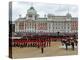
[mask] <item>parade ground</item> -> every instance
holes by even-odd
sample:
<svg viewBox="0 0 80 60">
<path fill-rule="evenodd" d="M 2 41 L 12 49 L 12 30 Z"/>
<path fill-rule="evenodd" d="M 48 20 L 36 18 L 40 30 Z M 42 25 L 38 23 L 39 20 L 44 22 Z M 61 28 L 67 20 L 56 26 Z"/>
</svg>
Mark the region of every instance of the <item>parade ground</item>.
<svg viewBox="0 0 80 60">
<path fill-rule="evenodd" d="M 45 47 L 44 50 L 43 55 L 41 52 L 41 48 L 31 47 L 25 47 L 21 48 L 17 47 L 12 47 L 12 57 L 15 58 L 25 58 L 38 57 L 44 57 L 55 56 L 59 56 L 72 55 L 77 55 L 78 53 L 77 48 L 75 48 L 74 52 L 70 47 L 67 51 L 63 46 L 62 48 L 61 42 L 51 42 L 51 46 L 49 47 Z"/>
</svg>

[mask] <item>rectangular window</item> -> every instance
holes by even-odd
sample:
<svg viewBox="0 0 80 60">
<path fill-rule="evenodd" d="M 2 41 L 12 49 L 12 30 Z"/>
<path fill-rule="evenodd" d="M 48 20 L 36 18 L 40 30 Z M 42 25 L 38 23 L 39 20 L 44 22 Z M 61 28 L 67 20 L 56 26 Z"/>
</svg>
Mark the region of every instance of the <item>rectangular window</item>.
<svg viewBox="0 0 80 60">
<path fill-rule="evenodd" d="M 69 27 L 68 28 L 69 30 Z"/>
<path fill-rule="evenodd" d="M 33 15 L 29 15 L 27 16 L 31 18 L 32 16 Z"/>
<path fill-rule="evenodd" d="M 22 30 L 24 29 L 24 22 L 19 22 L 19 29 Z"/>
</svg>

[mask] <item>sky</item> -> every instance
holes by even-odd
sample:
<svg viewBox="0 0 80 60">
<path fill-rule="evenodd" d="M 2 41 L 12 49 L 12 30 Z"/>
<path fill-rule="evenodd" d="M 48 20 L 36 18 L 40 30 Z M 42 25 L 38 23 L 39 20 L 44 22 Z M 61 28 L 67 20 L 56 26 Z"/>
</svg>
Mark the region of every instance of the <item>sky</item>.
<svg viewBox="0 0 80 60">
<path fill-rule="evenodd" d="M 47 15 L 48 14 L 52 14 L 58 16 L 64 16 L 69 12 L 73 17 L 77 17 L 78 15 L 78 7 L 75 5 L 62 4 L 58 4 L 46 3 L 40 3 L 34 2 L 36 3 L 32 2 L 13 2 L 12 5 L 12 20 L 14 21 L 19 18 L 19 15 L 21 15 L 21 17 L 25 17 L 27 13 L 27 11 L 32 5 L 37 12 L 38 15 L 39 13 L 40 17 L 44 17 L 45 13 Z"/>
</svg>

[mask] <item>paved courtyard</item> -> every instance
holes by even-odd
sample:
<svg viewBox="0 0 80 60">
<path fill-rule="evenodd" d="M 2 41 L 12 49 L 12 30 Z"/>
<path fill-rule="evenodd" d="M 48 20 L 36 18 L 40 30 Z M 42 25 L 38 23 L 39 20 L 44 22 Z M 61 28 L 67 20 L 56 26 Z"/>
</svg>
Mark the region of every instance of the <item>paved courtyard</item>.
<svg viewBox="0 0 80 60">
<path fill-rule="evenodd" d="M 43 57 L 54 56 L 58 56 L 71 55 L 77 55 L 78 52 L 76 47 L 74 51 L 70 49 L 72 48 L 69 48 L 66 52 L 65 48 L 60 48 L 61 44 L 60 42 L 52 42 L 51 45 L 51 47 L 45 47 L 44 49 L 44 53 L 42 55 L 41 50 L 40 48 L 31 47 L 27 47 L 23 48 L 15 47 L 12 48 L 12 52 L 13 58 L 24 58 L 37 57 Z"/>
</svg>

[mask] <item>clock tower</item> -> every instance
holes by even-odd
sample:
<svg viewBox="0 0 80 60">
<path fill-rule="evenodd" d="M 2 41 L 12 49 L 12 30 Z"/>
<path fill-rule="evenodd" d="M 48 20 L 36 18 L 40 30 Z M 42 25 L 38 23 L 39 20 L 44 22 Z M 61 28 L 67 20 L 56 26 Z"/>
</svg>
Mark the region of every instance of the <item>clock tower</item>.
<svg viewBox="0 0 80 60">
<path fill-rule="evenodd" d="M 34 7 L 31 6 L 27 11 L 26 18 L 28 20 L 36 20 L 38 16 L 37 12 L 34 8 Z"/>
</svg>

